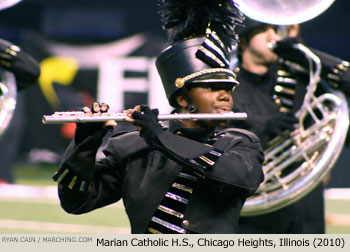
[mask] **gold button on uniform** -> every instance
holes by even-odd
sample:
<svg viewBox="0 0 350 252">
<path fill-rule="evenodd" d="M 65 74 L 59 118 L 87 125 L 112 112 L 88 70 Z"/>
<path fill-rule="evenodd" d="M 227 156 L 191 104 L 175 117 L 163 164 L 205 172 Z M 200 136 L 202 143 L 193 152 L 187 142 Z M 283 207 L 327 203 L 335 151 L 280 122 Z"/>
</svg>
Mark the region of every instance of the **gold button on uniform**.
<svg viewBox="0 0 350 252">
<path fill-rule="evenodd" d="M 188 227 L 189 225 L 189 221 L 187 220 L 183 220 L 182 223 L 185 227 Z"/>
</svg>

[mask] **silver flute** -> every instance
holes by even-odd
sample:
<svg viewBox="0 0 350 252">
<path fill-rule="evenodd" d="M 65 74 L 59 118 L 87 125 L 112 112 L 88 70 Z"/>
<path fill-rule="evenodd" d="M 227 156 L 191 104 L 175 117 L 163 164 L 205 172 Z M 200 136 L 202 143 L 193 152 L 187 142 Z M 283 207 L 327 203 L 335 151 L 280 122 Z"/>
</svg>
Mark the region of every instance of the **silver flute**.
<svg viewBox="0 0 350 252">
<path fill-rule="evenodd" d="M 107 112 L 97 113 L 87 113 L 79 111 L 73 111 L 71 112 L 56 112 L 51 115 L 44 115 L 42 119 L 42 124 L 52 124 L 75 123 L 98 122 L 105 122 L 111 120 L 118 122 L 127 121 L 131 116 L 126 114 L 120 113 Z M 244 120 L 248 117 L 246 113 L 228 112 L 229 113 L 213 114 L 206 113 L 188 114 L 159 114 L 157 118 L 161 121 L 174 120 Z"/>
</svg>

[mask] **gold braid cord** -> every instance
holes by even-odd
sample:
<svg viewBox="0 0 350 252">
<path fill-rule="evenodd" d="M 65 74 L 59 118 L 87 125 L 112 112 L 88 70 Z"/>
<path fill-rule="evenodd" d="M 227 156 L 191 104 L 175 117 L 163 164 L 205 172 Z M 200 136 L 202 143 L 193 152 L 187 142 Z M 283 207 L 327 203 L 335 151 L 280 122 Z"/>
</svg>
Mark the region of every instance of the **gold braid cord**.
<svg viewBox="0 0 350 252">
<path fill-rule="evenodd" d="M 181 88 L 185 85 L 186 82 L 193 80 L 201 76 L 214 73 L 226 73 L 230 75 L 235 79 L 236 79 L 236 74 L 231 70 L 223 68 L 211 68 L 209 69 L 205 69 L 191 74 L 184 77 L 180 77 L 175 80 L 175 83 L 176 87 Z"/>
</svg>

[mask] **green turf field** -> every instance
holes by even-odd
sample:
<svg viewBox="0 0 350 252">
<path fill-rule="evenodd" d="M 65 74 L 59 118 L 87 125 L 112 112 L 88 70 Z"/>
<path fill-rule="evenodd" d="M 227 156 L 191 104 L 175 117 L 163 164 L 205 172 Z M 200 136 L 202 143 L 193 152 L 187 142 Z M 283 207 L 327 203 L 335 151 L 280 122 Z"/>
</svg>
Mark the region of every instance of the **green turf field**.
<svg viewBox="0 0 350 252">
<path fill-rule="evenodd" d="M 0 209 L 6 209 L 6 211 L 1 210 L 0 217 L 0 233 L 67 233 L 129 233 L 129 224 L 123 208 L 118 206 L 113 206 L 99 209 L 87 214 L 81 215 L 74 215 L 68 214 L 62 210 L 58 203 L 51 202 L 32 202 L 25 200 L 16 200 L 2 199 L 0 202 Z M 6 222 L 3 220 L 9 220 Z"/>
<path fill-rule="evenodd" d="M 59 205 L 57 198 L 42 198 L 0 197 L 0 233 L 83 233 L 122 233 L 120 234 L 130 233 L 129 224 L 123 206 L 119 203 L 100 209 L 94 211 L 90 213 L 81 215 L 71 215 L 64 212 Z M 326 199 L 327 233 L 345 233 L 350 234 L 350 199 Z M 15 169 L 15 184 L 35 186 L 49 186 L 51 187 L 56 185 L 51 179 L 57 167 L 53 166 L 44 166 L 36 167 L 22 166 Z"/>
<path fill-rule="evenodd" d="M 93 233 L 130 233 L 129 223 L 123 207 L 121 203 L 117 204 L 93 211 L 93 212 L 81 215 L 72 215 L 65 212 L 60 206 L 58 200 L 46 199 L 41 199 L 35 198 L 33 199 L 13 197 L 15 198 L 0 197 L 0 233 Z M 13 184 L 33 186 L 56 186 L 56 183 L 51 180 L 58 166 L 49 165 L 33 166 L 15 166 L 14 175 L 15 180 Z"/>
</svg>

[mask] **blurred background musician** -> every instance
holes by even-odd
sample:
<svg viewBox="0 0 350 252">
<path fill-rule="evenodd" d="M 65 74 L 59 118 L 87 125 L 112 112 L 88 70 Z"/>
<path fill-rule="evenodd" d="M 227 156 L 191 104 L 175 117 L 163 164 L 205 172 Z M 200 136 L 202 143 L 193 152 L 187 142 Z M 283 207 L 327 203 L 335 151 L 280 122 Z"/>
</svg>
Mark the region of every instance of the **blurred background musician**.
<svg viewBox="0 0 350 252">
<path fill-rule="evenodd" d="M 2 118 L 7 117 L 7 120 L 2 121 L 0 136 L 0 182 L 7 183 L 13 182 L 12 166 L 17 159 L 19 154 L 26 121 L 22 94 L 17 92 L 36 84 L 40 74 L 40 65 L 33 57 L 24 51 L 18 46 L 4 39 L 0 39 L 0 67 L 2 71 L 6 71 L 13 74 L 14 79 L 11 78 L 7 79 L 4 72 L 2 77 L 1 75 L 0 106 Z M 0 10 L 6 8 L 7 8 L 21 1 L 0 1 Z M 12 99 L 13 106 L 9 106 L 5 103 Z"/>
<path fill-rule="evenodd" d="M 240 36 L 240 42 L 238 46 L 238 79 L 241 85 L 234 94 L 235 106 L 235 111 L 246 111 L 249 120 L 238 122 L 239 126 L 254 131 L 260 138 L 265 149 L 271 140 L 287 131 L 292 132 L 300 121 L 294 114 L 302 105 L 308 82 L 308 61 L 298 51 L 293 49 L 293 45 L 301 42 L 296 37 L 282 38 L 278 32 L 279 26 L 257 21 L 247 18 L 239 32 Z M 325 233 L 325 226 L 323 184 L 321 183 L 304 198 L 288 206 L 273 212 L 252 217 L 240 217 L 239 233 Z M 320 56 L 322 63 L 322 81 L 349 94 L 349 84 L 347 70 L 348 62 L 318 51 L 315 53 Z M 298 28 L 298 26 L 291 26 L 290 28 Z M 291 34 L 296 29 L 290 29 Z M 292 68 L 296 63 L 298 68 Z"/>
</svg>

